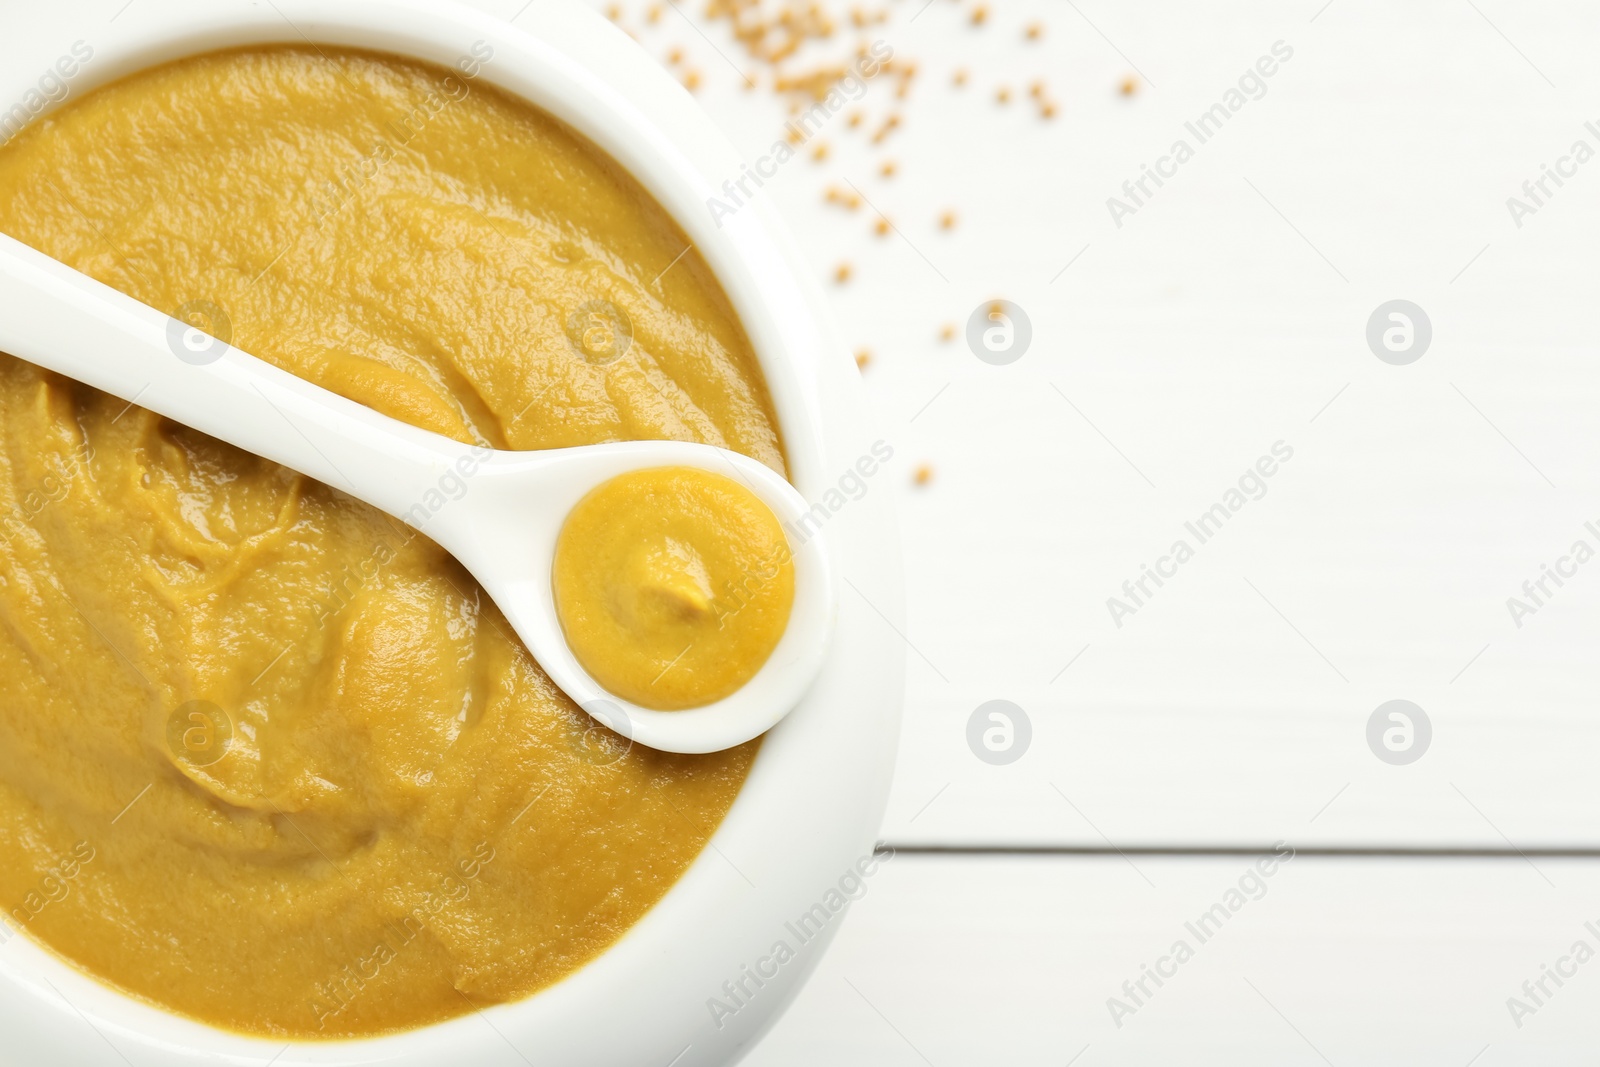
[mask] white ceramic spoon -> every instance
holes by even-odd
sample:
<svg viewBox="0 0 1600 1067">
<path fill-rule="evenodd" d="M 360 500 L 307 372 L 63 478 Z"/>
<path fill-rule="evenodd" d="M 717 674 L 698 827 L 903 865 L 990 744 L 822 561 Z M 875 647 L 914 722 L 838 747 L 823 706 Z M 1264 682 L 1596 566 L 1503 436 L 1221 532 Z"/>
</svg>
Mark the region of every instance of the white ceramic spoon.
<svg viewBox="0 0 1600 1067">
<path fill-rule="evenodd" d="M 102 390 L 349 493 L 419 529 L 453 555 L 474 575 L 554 682 L 599 722 L 641 744 L 671 752 L 702 753 L 727 749 L 768 731 L 796 705 L 822 666 L 835 615 L 836 586 L 820 532 L 805 533 L 806 499 L 770 468 L 735 452 L 696 443 L 643 441 L 528 452 L 506 452 L 471 446 L 401 423 L 269 365 L 0 234 L 0 350 Z M 580 665 L 564 638 L 553 601 L 552 568 L 557 536 L 571 508 L 596 485 L 629 470 L 685 465 L 734 477 L 756 494 L 786 526 L 794 555 L 795 595 L 788 628 L 767 663 L 743 689 L 720 701 L 695 709 L 665 712 L 640 707 L 605 691 Z"/>
</svg>

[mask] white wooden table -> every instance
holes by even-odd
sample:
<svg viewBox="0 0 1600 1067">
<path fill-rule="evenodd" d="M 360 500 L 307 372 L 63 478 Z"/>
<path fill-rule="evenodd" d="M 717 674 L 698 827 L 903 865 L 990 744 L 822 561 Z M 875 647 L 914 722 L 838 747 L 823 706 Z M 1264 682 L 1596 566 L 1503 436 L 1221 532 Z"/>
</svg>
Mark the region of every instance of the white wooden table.
<svg viewBox="0 0 1600 1067">
<path fill-rule="evenodd" d="M 898 848 L 793 1009 L 749 1058 L 749 1064 L 1439 1064 L 1577 1063 L 1593 1050 L 1600 964 L 1569 957 L 1577 941 L 1600 953 L 1600 849 L 1599 565 L 1578 566 L 1517 624 L 1506 602 L 1583 540 L 1599 550 L 1600 444 L 1593 291 L 1600 220 L 1600 163 L 1561 162 L 1600 116 L 1600 10 L 1574 2 L 1313 0 L 1284 4 L 1005 0 L 974 29 L 971 0 L 891 0 L 888 22 L 862 30 L 920 68 L 907 100 L 886 77 L 818 135 L 829 157 L 788 161 L 761 191 L 782 206 L 821 277 L 849 262 L 853 277 L 832 290 L 847 334 L 872 355 L 863 375 L 895 459 L 909 590 L 905 737 L 883 838 Z M 628 0 L 621 21 L 658 57 L 682 47 L 703 103 L 754 162 L 787 117 L 766 73 L 698 5 Z M 1008 366 L 981 362 L 961 337 L 970 313 L 995 297 L 1015 302 L 1031 321 L 1031 346 Z M 1002 766 L 978 759 L 966 740 L 974 709 L 999 698 L 1024 708 L 1033 735 L 1025 756 Z M 1366 340 L 1369 315 L 1395 298 L 1423 308 L 1433 339 L 1415 363 L 1380 361 Z M 1432 739 L 1414 763 L 1386 763 L 1367 743 L 1368 718 L 1395 698 L 1423 708 Z M 1278 841 L 1298 851 L 1202 945 L 1187 930 Z M 1204 544 L 1185 530 L 1280 441 L 1294 451 Z M 1106 603 L 1182 538 L 1195 552 L 1118 625 Z M 1293 53 L 1246 91 L 1203 144 L 1189 129 L 1279 42 Z M 1517 223 L 1506 203 L 1544 164 L 1572 172 Z M 1158 162 L 1170 175 L 1117 223 L 1106 203 Z M 1059 112 L 1045 122 L 1027 89 L 1038 78 Z M 830 185 L 865 197 L 854 213 L 823 197 Z M 1165 957 L 1172 977 L 1124 990 Z M 880 146 L 868 136 L 892 112 L 903 122 Z M 1193 158 L 1162 162 L 1182 138 Z M 875 208 L 896 227 L 878 238 Z"/>
<path fill-rule="evenodd" d="M 782 1065 L 1422 1064 L 1449 1067 L 1589 1062 L 1600 992 L 1600 664 L 1600 563 L 1571 559 L 1574 541 L 1600 551 L 1600 382 L 1593 316 L 1600 160 L 1576 162 L 1574 141 L 1600 153 L 1600 8 L 1572 0 L 1518 6 L 1506 0 L 993 0 L 980 27 L 971 0 L 865 0 L 889 17 L 821 48 L 879 39 L 920 70 L 906 99 L 879 77 L 766 183 L 822 278 L 849 263 L 851 279 L 831 289 L 847 335 L 872 355 L 863 376 L 896 459 L 868 491 L 897 493 L 910 595 L 903 631 L 909 686 L 901 757 L 882 837 L 893 850 L 797 1003 L 745 1062 Z M 770 77 L 695 0 L 618 0 L 622 22 L 659 58 L 679 47 L 706 107 L 752 162 L 769 153 L 788 115 Z M 999 298 L 1026 312 L 1032 342 L 1005 366 L 980 360 L 963 336 L 969 317 Z M 1368 318 L 1397 298 L 1422 308 L 1433 336 L 1415 363 L 1384 362 L 1367 343 Z M 1368 720 L 1391 699 L 1420 706 L 1431 736 L 1402 754 L 1369 743 Z M 1013 728 L 1009 763 L 968 739 L 975 710 L 994 699 L 1014 702 Z M 1546 586 L 1519 620 L 1507 603 L 1542 578 Z M 1058 113 L 1046 122 L 1028 87 L 1039 78 Z M 525 0 L 472 0 L 511 19 Z M 865 199 L 854 212 L 823 195 L 830 186 Z M 1204 540 L 1186 527 L 1221 504 Z M 892 113 L 902 122 L 880 145 L 870 136 Z M 1132 196 L 1147 164 L 1167 175 Z M 94 0 L 108 18 L 124 0 Z"/>
</svg>

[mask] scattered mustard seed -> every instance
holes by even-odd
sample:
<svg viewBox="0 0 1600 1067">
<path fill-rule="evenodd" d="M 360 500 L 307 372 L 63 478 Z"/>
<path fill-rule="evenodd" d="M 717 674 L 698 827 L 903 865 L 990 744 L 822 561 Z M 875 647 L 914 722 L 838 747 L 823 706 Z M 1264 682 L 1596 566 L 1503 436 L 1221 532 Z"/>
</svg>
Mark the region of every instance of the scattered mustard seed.
<svg viewBox="0 0 1600 1067">
<path fill-rule="evenodd" d="M 848 282 L 852 275 L 852 269 L 849 263 L 840 263 L 836 268 L 834 274 L 835 282 L 842 285 Z"/>
<path fill-rule="evenodd" d="M 896 173 L 897 169 L 896 163 L 892 160 L 887 160 L 880 166 L 880 173 L 882 177 L 887 178 L 893 177 Z"/>
<path fill-rule="evenodd" d="M 691 92 L 697 91 L 701 83 L 701 76 L 698 71 L 690 70 L 685 75 L 683 81 L 684 86 Z"/>
<path fill-rule="evenodd" d="M 1132 96 L 1138 91 L 1139 83 L 1136 77 L 1129 75 L 1121 82 L 1119 89 L 1122 95 L 1127 96 Z"/>
<path fill-rule="evenodd" d="M 876 234 L 881 237 L 886 236 L 891 232 L 892 226 L 885 217 L 881 217 L 876 221 L 874 229 Z"/>
<path fill-rule="evenodd" d="M 856 350 L 855 357 L 855 361 L 859 369 L 863 370 L 870 364 L 872 357 L 870 351 L 864 349 Z"/>
<path fill-rule="evenodd" d="M 648 22 L 652 24 L 659 22 L 663 11 L 659 5 L 653 5 L 647 10 L 646 17 Z"/>
<path fill-rule="evenodd" d="M 672 48 L 667 55 L 667 60 L 670 65 L 676 65 L 682 62 L 684 55 L 682 48 Z"/>
<path fill-rule="evenodd" d="M 968 72 L 964 69 L 957 69 L 952 76 L 952 81 L 954 85 L 959 87 L 965 86 L 968 80 Z"/>
<path fill-rule="evenodd" d="M 954 339 L 957 333 L 956 327 L 952 324 L 945 324 L 940 331 L 940 340 L 944 342 L 948 342 Z"/>
<path fill-rule="evenodd" d="M 812 155 L 813 160 L 819 162 L 826 159 L 829 153 L 829 145 L 825 142 L 819 142 L 813 150 Z"/>
<path fill-rule="evenodd" d="M 1026 27 L 1025 34 L 1026 39 L 1031 40 L 1037 40 L 1041 39 L 1044 33 L 1044 27 L 1042 23 L 1035 22 L 1030 24 Z"/>
<path fill-rule="evenodd" d="M 914 484 L 920 487 L 930 484 L 934 476 L 934 471 L 931 465 L 924 464 L 917 467 L 913 476 Z"/>
<path fill-rule="evenodd" d="M 988 14 L 988 8 L 985 4 L 980 4 L 973 9 L 971 16 L 971 22 L 975 25 L 981 25 L 987 20 Z"/>
<path fill-rule="evenodd" d="M 1011 93 L 1009 88 L 1005 86 L 998 87 L 996 95 L 997 102 L 1002 105 L 1009 104 L 1011 97 Z"/>
<path fill-rule="evenodd" d="M 846 191 L 835 186 L 831 186 L 825 189 L 824 198 L 826 202 L 839 204 L 850 210 L 856 210 L 860 207 L 862 202 L 859 196 L 853 192 Z"/>
<path fill-rule="evenodd" d="M 942 229 L 949 230 L 953 229 L 956 224 L 957 218 L 954 211 L 946 211 L 939 217 L 939 224 Z"/>
</svg>

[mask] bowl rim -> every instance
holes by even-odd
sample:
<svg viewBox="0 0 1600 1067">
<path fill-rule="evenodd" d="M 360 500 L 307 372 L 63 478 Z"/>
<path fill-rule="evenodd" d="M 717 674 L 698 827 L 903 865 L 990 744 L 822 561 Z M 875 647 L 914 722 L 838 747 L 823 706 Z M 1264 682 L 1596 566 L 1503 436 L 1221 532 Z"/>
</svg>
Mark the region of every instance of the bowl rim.
<svg viewBox="0 0 1600 1067">
<path fill-rule="evenodd" d="M 840 924 L 832 921 L 801 942 L 798 956 L 743 1000 L 722 991 L 791 928 L 784 918 L 810 914 L 851 876 L 861 887 L 880 861 L 872 854 L 897 742 L 904 651 L 891 620 L 902 615 L 898 558 L 882 491 L 851 502 L 849 515 L 828 525 L 841 572 L 854 571 L 860 602 L 843 602 L 829 664 L 801 705 L 768 736 L 735 803 L 699 857 L 647 914 L 607 950 L 558 982 L 525 999 L 416 1029 L 370 1038 L 287 1043 L 214 1029 L 103 985 L 23 936 L 0 941 L 0 1016 L 16 1048 L 64 1059 L 111 1040 L 179 1063 L 373 1064 L 434 1064 L 448 1056 L 523 1063 L 522 1046 L 561 1063 L 725 1063 L 747 1051 L 797 991 Z M 794 484 L 811 501 L 834 487 L 828 472 L 847 472 L 872 449 L 855 368 L 771 203 L 756 199 L 719 223 L 706 207 L 726 176 L 737 175 L 742 159 L 690 97 L 625 34 L 575 0 L 542 0 L 521 12 L 517 25 L 445 0 L 272 0 L 264 7 L 187 8 L 174 0 L 143 0 L 92 38 L 93 55 L 61 103 L 135 71 L 185 56 L 250 45 L 309 43 L 391 53 L 448 66 L 480 40 L 495 49 L 479 77 L 559 118 L 609 155 L 650 192 L 704 256 L 744 325 L 767 381 Z M 27 56 L 0 75 L 0 100 L 16 99 L 71 41 L 71 18 L 40 9 L 24 16 L 0 56 Z M 710 1008 L 713 997 L 738 1007 L 720 1018 Z"/>
</svg>

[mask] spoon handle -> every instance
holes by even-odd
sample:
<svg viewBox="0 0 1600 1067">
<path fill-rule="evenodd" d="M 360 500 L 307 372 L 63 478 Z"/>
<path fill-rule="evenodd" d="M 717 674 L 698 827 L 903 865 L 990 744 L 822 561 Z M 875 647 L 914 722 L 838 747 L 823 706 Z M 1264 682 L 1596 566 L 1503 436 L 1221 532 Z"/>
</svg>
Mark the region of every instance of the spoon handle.
<svg viewBox="0 0 1600 1067">
<path fill-rule="evenodd" d="M 87 384 L 344 491 L 403 520 L 450 479 L 452 468 L 465 469 L 489 453 L 485 448 L 464 444 L 409 426 L 303 380 L 202 333 L 188 323 L 151 308 L 11 238 L 0 233 L 0 351 Z"/>
</svg>

